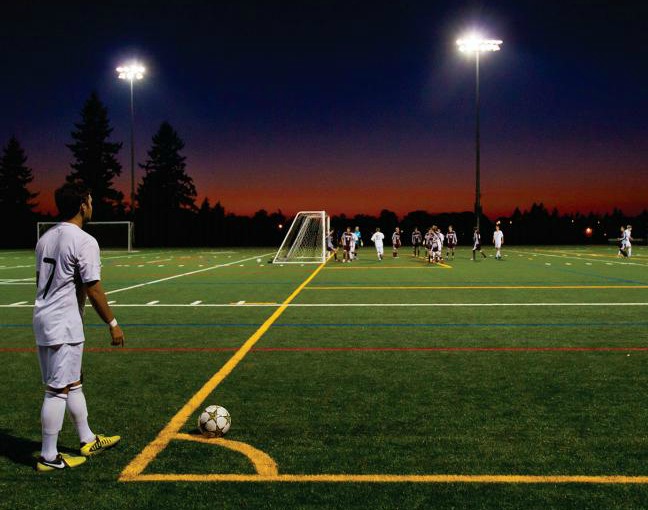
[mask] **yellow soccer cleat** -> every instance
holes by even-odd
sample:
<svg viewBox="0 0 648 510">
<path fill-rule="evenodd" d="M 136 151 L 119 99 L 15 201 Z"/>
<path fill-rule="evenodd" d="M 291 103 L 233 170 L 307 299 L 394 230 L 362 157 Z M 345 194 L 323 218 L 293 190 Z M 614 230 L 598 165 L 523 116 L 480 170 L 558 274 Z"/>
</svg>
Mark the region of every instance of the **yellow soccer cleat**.
<svg viewBox="0 0 648 510">
<path fill-rule="evenodd" d="M 93 441 L 86 443 L 81 443 L 80 452 L 84 457 L 95 455 L 115 446 L 121 439 L 121 436 L 106 436 L 98 434 Z"/>
<path fill-rule="evenodd" d="M 46 461 L 43 457 L 39 457 L 37 461 L 36 468 L 37 472 L 47 472 L 51 471 L 77 467 L 86 462 L 87 459 L 84 457 L 68 455 L 69 454 L 58 454 L 54 461 Z"/>
</svg>

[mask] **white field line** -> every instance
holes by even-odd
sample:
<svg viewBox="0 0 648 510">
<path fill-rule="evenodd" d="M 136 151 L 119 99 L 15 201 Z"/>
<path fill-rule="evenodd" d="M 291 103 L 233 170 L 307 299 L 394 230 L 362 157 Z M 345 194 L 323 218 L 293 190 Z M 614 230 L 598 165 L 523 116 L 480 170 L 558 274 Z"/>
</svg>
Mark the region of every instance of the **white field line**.
<svg viewBox="0 0 648 510">
<path fill-rule="evenodd" d="M 596 302 L 545 302 L 543 303 L 312 303 L 291 303 L 287 306 L 299 308 L 318 307 L 603 307 L 641 307 L 648 306 L 648 302 L 614 302 L 610 303 Z M 242 308 L 248 307 L 252 308 L 279 307 L 281 303 L 247 303 L 243 304 L 233 303 L 209 303 L 191 304 L 184 303 L 178 304 L 152 303 L 119 303 L 111 304 L 111 307 L 137 308 L 142 307 L 169 308 L 182 308 L 186 307 L 201 308 L 225 308 L 229 307 Z M 34 304 L 12 304 L 10 305 L 0 305 L 0 308 L 31 308 Z M 92 305 L 86 304 L 87 308 Z"/>
<path fill-rule="evenodd" d="M 161 252 L 143 252 L 145 253 L 137 252 L 132 252 L 129 254 L 120 255 L 116 256 L 101 257 L 102 260 L 109 260 L 122 258 L 139 257 L 148 257 L 153 255 L 165 254 L 169 252 L 159 251 Z"/>
<path fill-rule="evenodd" d="M 29 264 L 31 265 L 20 265 L 14 266 L 0 267 L 0 270 L 6 270 L 24 268 L 33 268 L 35 267 L 34 264 Z"/>
<path fill-rule="evenodd" d="M 170 280 L 203 272 L 236 264 L 272 254 L 273 252 L 269 252 L 269 253 L 258 255 L 243 259 L 222 264 L 220 264 L 204 268 L 159 279 L 134 285 L 128 287 L 112 290 L 105 293 L 107 295 L 113 294 L 145 286 Z"/>
<path fill-rule="evenodd" d="M 167 258 L 165 259 L 160 259 L 144 262 L 147 264 L 159 263 L 160 262 L 170 261 L 173 259 L 171 258 Z"/>
<path fill-rule="evenodd" d="M 539 251 L 531 252 L 521 251 L 515 250 L 514 253 L 530 255 L 550 257 L 554 257 L 562 259 L 569 259 L 603 263 L 609 265 L 617 264 L 618 265 L 631 265 L 643 267 L 648 267 L 648 264 L 642 264 L 634 262 L 626 261 L 610 261 L 599 258 L 589 258 L 578 256 L 562 254 L 552 254 L 544 252 Z"/>
<path fill-rule="evenodd" d="M 34 283 L 32 282 L 16 282 L 4 281 L 0 281 L 0 285 L 32 285 L 33 287 Z"/>
</svg>

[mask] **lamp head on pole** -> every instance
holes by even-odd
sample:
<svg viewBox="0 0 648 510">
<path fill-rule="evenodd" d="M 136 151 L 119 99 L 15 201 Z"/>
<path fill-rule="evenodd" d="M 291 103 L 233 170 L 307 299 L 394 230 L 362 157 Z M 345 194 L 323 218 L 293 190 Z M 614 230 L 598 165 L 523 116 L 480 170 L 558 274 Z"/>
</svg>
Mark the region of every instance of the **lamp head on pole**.
<svg viewBox="0 0 648 510">
<path fill-rule="evenodd" d="M 461 52 L 472 54 L 478 53 L 499 51 L 503 41 L 494 39 L 486 39 L 476 34 L 471 34 L 467 36 L 459 39 L 456 42 Z"/>
<path fill-rule="evenodd" d="M 127 65 L 117 67 L 116 70 L 119 73 L 118 78 L 126 80 L 131 81 L 139 80 L 143 79 L 145 71 L 145 67 L 135 61 Z"/>
</svg>

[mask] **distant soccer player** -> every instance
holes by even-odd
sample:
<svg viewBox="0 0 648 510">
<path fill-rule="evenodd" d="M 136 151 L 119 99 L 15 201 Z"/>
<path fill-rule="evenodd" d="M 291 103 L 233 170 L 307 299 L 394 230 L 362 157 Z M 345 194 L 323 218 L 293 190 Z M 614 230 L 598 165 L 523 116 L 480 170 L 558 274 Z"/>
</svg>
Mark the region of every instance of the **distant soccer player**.
<svg viewBox="0 0 648 510">
<path fill-rule="evenodd" d="M 326 240 L 327 251 L 328 253 L 333 255 L 335 261 L 338 261 L 337 252 L 337 248 L 334 244 L 334 231 L 330 230 L 327 235 Z"/>
<path fill-rule="evenodd" d="M 443 263 L 443 255 L 442 257 L 443 247 L 445 237 L 441 230 L 437 227 L 436 232 L 438 239 L 438 245 L 439 251 L 438 249 L 439 257 L 439 261 Z"/>
<path fill-rule="evenodd" d="M 430 227 L 426 233 L 424 237 L 424 241 L 423 242 L 427 252 L 427 257 L 428 263 L 433 263 L 434 234 L 434 228 Z"/>
<path fill-rule="evenodd" d="M 394 232 L 392 235 L 392 237 L 393 257 L 396 258 L 398 257 L 398 249 L 400 248 L 401 244 L 401 232 L 399 227 L 396 227 Z"/>
<path fill-rule="evenodd" d="M 632 255 L 632 246 L 631 241 L 633 240 L 632 237 L 632 226 L 628 224 L 624 232 L 624 236 L 623 240 L 624 244 L 624 248 L 627 256 L 629 259 Z"/>
<path fill-rule="evenodd" d="M 351 254 L 352 247 L 355 243 L 353 234 L 350 227 L 347 227 L 346 231 L 342 235 L 341 241 L 344 252 L 343 255 L 343 262 L 351 262 L 352 258 L 352 252 Z"/>
<path fill-rule="evenodd" d="M 380 228 L 376 228 L 375 232 L 372 236 L 370 241 L 374 242 L 378 258 L 379 261 L 383 260 L 384 248 L 383 244 L 384 240 L 384 234 L 380 230 Z"/>
<path fill-rule="evenodd" d="M 455 252 L 455 248 L 457 244 L 457 237 L 456 233 L 453 229 L 452 224 L 448 228 L 447 237 L 446 235 L 447 240 L 447 244 L 446 257 L 449 258 L 451 254 L 454 260 Z"/>
<path fill-rule="evenodd" d="M 495 230 L 493 236 L 493 243 L 495 247 L 496 251 L 495 260 L 501 260 L 502 256 L 501 255 L 501 248 L 504 242 L 504 236 L 502 231 L 501 231 L 499 223 L 495 225 Z"/>
<path fill-rule="evenodd" d="M 92 198 L 88 189 L 77 183 L 66 183 L 55 192 L 55 201 L 63 221 L 50 229 L 41 237 L 36 246 L 36 274 L 37 290 L 33 314 L 33 328 L 36 340 L 43 382 L 46 386 L 41 412 L 42 434 L 42 449 L 35 468 L 41 472 L 76 467 L 85 462 L 87 456 L 99 453 L 117 444 L 121 436 L 95 435 L 89 427 L 86 401 L 82 388 L 82 357 L 84 344 L 83 317 L 87 295 L 97 314 L 108 325 L 112 346 L 123 346 L 124 336 L 108 303 L 101 284 L 101 267 L 99 246 L 96 240 L 81 229 L 92 218 Z M 80 456 L 59 453 L 57 446 L 59 433 L 62 428 L 66 409 L 72 419 L 80 438 Z"/>
<path fill-rule="evenodd" d="M 363 246 L 363 242 L 361 232 L 359 226 L 356 226 L 354 231 L 354 235 L 356 239 L 354 252 L 355 258 L 358 258 L 359 248 Z"/>
<path fill-rule="evenodd" d="M 412 233 L 411 238 L 413 249 L 413 256 L 417 258 L 420 254 L 420 248 L 422 244 L 423 237 L 417 226 Z"/>
<path fill-rule="evenodd" d="M 473 240 L 472 256 L 472 260 L 475 261 L 476 252 L 479 251 L 483 258 L 484 258 L 488 257 L 483 252 L 481 248 L 481 238 L 480 233 L 478 227 L 474 227 Z"/>
</svg>

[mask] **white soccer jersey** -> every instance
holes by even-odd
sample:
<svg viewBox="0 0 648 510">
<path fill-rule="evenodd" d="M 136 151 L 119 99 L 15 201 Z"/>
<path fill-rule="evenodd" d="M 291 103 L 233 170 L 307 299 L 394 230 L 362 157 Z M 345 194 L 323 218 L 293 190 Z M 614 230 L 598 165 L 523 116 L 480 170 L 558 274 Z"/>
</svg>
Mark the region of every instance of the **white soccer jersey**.
<svg viewBox="0 0 648 510">
<path fill-rule="evenodd" d="M 381 232 L 376 232 L 372 235 L 371 240 L 375 245 L 377 249 L 379 248 L 383 248 L 384 234 Z"/>
<path fill-rule="evenodd" d="M 33 327 L 37 345 L 47 346 L 68 343 L 84 342 L 83 323 L 83 308 L 85 304 L 85 294 L 81 284 L 100 280 L 101 263 L 99 246 L 94 238 L 72 223 L 62 222 L 48 230 L 40 239 L 36 247 L 36 270 L 38 274 L 37 291 L 33 315 Z"/>
<path fill-rule="evenodd" d="M 497 247 L 501 247 L 503 240 L 503 233 L 500 229 L 499 231 L 496 230 L 493 235 L 493 241 L 495 246 Z"/>
<path fill-rule="evenodd" d="M 631 229 L 626 229 L 623 234 L 622 242 L 624 247 L 628 247 L 631 246 Z"/>
</svg>

